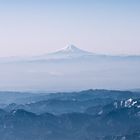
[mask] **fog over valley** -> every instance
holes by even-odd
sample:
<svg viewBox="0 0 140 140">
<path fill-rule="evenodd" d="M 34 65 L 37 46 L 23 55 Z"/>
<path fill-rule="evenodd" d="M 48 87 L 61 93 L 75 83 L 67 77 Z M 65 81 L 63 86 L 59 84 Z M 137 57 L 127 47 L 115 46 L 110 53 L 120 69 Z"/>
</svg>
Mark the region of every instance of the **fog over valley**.
<svg viewBox="0 0 140 140">
<path fill-rule="evenodd" d="M 53 53 L 49 53 L 44 55 L 24 58 L 6 58 L 4 61 L 4 57 L 0 59 L 0 67 L 1 65 L 0 74 L 0 90 L 20 90 L 18 91 L 26 90 L 35 90 L 50 91 L 54 92 L 59 91 L 70 91 L 88 89 L 92 88 L 96 89 L 100 88 L 109 89 L 134 89 L 139 87 L 140 79 L 139 75 L 140 67 L 140 56 L 114 56 L 102 55 L 85 51 L 78 48 L 73 45 L 68 45 L 68 46 Z"/>
</svg>

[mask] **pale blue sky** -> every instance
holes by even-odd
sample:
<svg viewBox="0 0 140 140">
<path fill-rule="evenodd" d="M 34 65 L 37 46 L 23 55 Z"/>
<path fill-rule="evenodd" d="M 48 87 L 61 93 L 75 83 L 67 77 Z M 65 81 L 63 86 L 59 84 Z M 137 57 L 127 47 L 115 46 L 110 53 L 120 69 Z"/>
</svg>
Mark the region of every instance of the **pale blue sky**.
<svg viewBox="0 0 140 140">
<path fill-rule="evenodd" d="M 76 46 L 86 50 L 92 51 L 96 53 L 115 54 L 140 54 L 140 0 L 0 0 L 0 56 L 27 55 L 36 55 L 49 52 L 61 48 L 70 43 L 75 44 Z"/>
</svg>

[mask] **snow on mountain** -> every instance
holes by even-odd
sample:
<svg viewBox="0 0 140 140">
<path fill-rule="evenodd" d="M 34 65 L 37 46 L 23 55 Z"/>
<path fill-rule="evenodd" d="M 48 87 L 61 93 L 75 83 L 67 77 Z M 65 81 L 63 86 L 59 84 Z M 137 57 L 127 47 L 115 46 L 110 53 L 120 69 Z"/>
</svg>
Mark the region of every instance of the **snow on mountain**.
<svg viewBox="0 0 140 140">
<path fill-rule="evenodd" d="M 134 99 L 130 98 L 126 100 L 117 101 L 113 102 L 115 103 L 113 104 L 116 109 L 121 108 L 129 108 L 133 107 L 140 108 L 140 99 Z"/>
<path fill-rule="evenodd" d="M 63 53 L 68 54 L 76 54 L 87 55 L 91 54 L 89 55 L 93 54 L 87 51 L 83 51 L 85 50 L 80 49 L 75 46 L 71 44 L 69 45 L 68 45 L 65 47 L 53 53 L 56 54 L 65 54 Z"/>
<path fill-rule="evenodd" d="M 91 52 L 83 50 L 75 46 L 75 45 L 70 44 L 65 47 L 59 50 L 55 51 L 51 53 L 47 53 L 42 55 L 37 56 L 25 57 L 12 57 L 0 58 L 0 63 L 19 62 L 37 61 L 46 60 L 66 59 L 79 58 L 94 58 L 94 61 L 96 57 L 98 59 L 101 58 L 108 58 L 113 59 L 111 58 L 128 59 L 132 60 L 136 59 L 134 60 L 140 59 L 140 56 L 128 56 L 112 55 L 108 55 L 98 54 Z"/>
<path fill-rule="evenodd" d="M 87 51 L 85 51 L 83 50 L 76 47 L 76 46 L 69 44 L 71 45 L 68 45 L 65 47 L 61 49 L 54 52 L 39 56 L 35 57 L 32 58 L 37 59 L 62 59 L 75 58 L 85 56 L 90 56 L 95 54 Z"/>
<path fill-rule="evenodd" d="M 0 63 L 11 62 L 29 61 L 43 60 L 58 59 L 64 59 L 75 58 L 85 56 L 90 56 L 95 54 L 87 51 L 85 51 L 83 50 L 78 48 L 75 46 L 70 44 L 63 48 L 54 52 L 45 54 L 39 56 L 23 57 L 12 57 L 0 58 Z"/>
</svg>

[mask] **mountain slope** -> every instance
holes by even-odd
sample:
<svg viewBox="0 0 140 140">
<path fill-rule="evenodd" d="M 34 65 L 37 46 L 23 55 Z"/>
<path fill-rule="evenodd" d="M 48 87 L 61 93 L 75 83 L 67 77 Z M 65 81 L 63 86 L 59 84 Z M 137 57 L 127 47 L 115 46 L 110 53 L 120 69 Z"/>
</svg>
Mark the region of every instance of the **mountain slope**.
<svg viewBox="0 0 140 140">
<path fill-rule="evenodd" d="M 32 57 L 33 60 L 41 60 L 56 59 L 63 59 L 76 58 L 84 56 L 92 56 L 95 54 L 87 51 L 85 51 L 83 50 L 78 48 L 75 46 L 70 44 L 63 48 L 54 52 L 50 53 L 40 56 Z"/>
</svg>

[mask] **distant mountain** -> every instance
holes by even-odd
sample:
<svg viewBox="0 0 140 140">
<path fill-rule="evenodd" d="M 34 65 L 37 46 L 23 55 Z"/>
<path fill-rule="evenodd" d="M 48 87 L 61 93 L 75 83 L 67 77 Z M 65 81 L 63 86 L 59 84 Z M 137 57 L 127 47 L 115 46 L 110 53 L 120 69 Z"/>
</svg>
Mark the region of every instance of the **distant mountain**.
<svg viewBox="0 0 140 140">
<path fill-rule="evenodd" d="M 80 49 L 73 45 L 69 45 L 67 46 L 66 47 L 59 50 L 55 52 L 51 53 L 38 57 L 38 59 L 62 59 L 75 58 L 85 56 L 90 56 L 95 54 L 87 51 L 83 51 L 85 50 Z"/>
<path fill-rule="evenodd" d="M 99 58 L 105 59 L 104 58 L 110 59 L 114 58 L 112 59 L 140 59 L 140 56 L 136 55 L 137 56 L 133 55 L 112 55 L 98 54 L 91 52 L 83 50 L 75 46 L 75 45 L 70 44 L 65 47 L 59 50 L 55 51 L 51 53 L 44 54 L 39 56 L 23 57 L 16 57 L 16 56 L 4 58 L 0 58 L 0 63 L 5 63 L 22 62 L 35 61 L 56 60 L 78 58 L 88 58 L 92 59 L 93 57 L 95 60 L 96 56 L 99 60 Z"/>
<path fill-rule="evenodd" d="M 51 53 L 44 54 L 39 56 L 23 57 L 18 57 L 14 56 L 12 57 L 0 58 L 0 63 L 8 63 L 19 62 L 38 61 L 43 60 L 41 61 L 45 60 L 49 60 L 64 59 L 76 58 L 88 56 L 94 56 L 95 54 L 91 52 L 85 51 L 81 49 L 80 49 L 75 46 L 71 44 L 70 44 L 65 47 L 61 49 Z"/>
<path fill-rule="evenodd" d="M 52 92 L 65 91 L 74 91 L 93 88 L 102 89 L 124 89 L 122 90 L 131 89 L 136 89 L 140 87 L 140 77 L 139 73 L 140 69 L 140 56 L 116 56 L 102 55 L 89 52 L 78 48 L 73 45 L 69 45 L 64 48 L 54 52 L 38 56 L 27 57 L 23 58 L 10 58 L 5 60 L 0 58 L 0 90 L 5 90 L 28 91 L 48 91 Z"/>
<path fill-rule="evenodd" d="M 68 59 L 73 58 L 86 57 L 95 58 L 93 57 L 109 58 L 113 58 L 128 59 L 128 58 L 133 59 L 131 58 L 136 59 L 138 59 L 139 58 L 140 60 L 140 56 L 138 55 L 111 55 L 99 54 L 87 51 L 84 50 L 79 48 L 72 44 L 70 44 L 65 47 L 59 50 L 55 51 L 54 52 L 45 54 L 46 55 L 36 56 L 32 57 L 32 58 L 37 60 L 38 59 Z"/>
<path fill-rule="evenodd" d="M 85 58 L 91 58 L 97 56 L 101 56 L 99 57 L 104 56 L 99 54 L 100 55 L 98 55 L 94 53 L 83 50 L 75 46 L 70 44 L 63 48 L 53 52 L 44 54 L 37 56 L 33 56 L 25 59 L 24 61 L 29 62 L 48 62 L 63 61 L 68 61 L 76 59 L 80 59 L 84 57 Z"/>
</svg>

